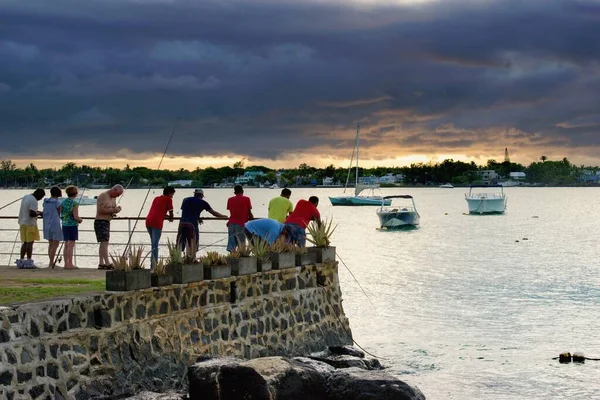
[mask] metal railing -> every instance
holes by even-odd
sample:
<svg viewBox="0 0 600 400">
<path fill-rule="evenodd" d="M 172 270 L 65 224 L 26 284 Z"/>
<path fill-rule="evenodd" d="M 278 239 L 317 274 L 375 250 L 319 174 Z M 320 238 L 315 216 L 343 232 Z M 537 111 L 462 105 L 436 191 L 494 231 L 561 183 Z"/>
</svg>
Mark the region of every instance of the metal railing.
<svg viewBox="0 0 600 400">
<path fill-rule="evenodd" d="M 111 238 L 109 250 L 110 254 L 121 254 L 124 250 L 131 235 L 131 241 L 130 246 L 144 246 L 144 255 L 150 252 L 151 248 L 149 235 L 145 226 L 145 217 L 117 217 L 111 221 Z M 18 217 L 14 216 L 0 216 L 0 265 L 14 266 L 16 259 L 20 258 L 20 250 L 21 244 L 19 232 Z M 79 226 L 79 240 L 75 243 L 74 256 L 74 264 L 82 267 L 97 267 L 98 245 L 93 227 L 94 217 L 81 217 L 84 221 Z M 199 227 L 200 231 L 199 240 L 199 255 L 210 250 L 221 250 L 226 247 L 228 234 L 225 225 L 227 218 L 202 218 L 203 223 Z M 43 239 L 42 220 L 37 223 L 40 230 L 40 241 L 34 242 L 33 257 L 38 267 L 46 267 L 49 263 L 48 252 L 48 241 Z M 167 257 L 166 249 L 168 241 L 175 244 L 179 217 L 174 217 L 172 223 L 165 221 L 159 246 L 160 257 Z M 149 266 L 150 260 L 149 255 L 145 261 Z"/>
</svg>

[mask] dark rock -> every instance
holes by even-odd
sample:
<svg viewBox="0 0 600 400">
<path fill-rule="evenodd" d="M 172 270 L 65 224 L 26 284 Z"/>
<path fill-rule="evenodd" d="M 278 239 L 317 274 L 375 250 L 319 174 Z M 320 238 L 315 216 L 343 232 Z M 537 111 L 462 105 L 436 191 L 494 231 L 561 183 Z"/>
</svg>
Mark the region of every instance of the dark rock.
<svg viewBox="0 0 600 400">
<path fill-rule="evenodd" d="M 40 344 L 39 353 L 39 360 L 44 361 L 45 361 L 46 357 L 46 348 L 44 344 Z"/>
<path fill-rule="evenodd" d="M 59 379 L 59 370 L 58 365 L 53 363 L 49 363 L 47 366 L 47 375 L 52 378 L 57 379 Z"/>
<path fill-rule="evenodd" d="M 0 374 L 0 384 L 3 385 L 7 386 L 11 386 L 13 375 L 10 371 L 5 371 L 1 373 Z"/>
<path fill-rule="evenodd" d="M 208 360 L 194 365 L 188 369 L 190 399 L 203 399 L 226 400 L 232 399 L 275 400 L 302 400 L 306 399 L 323 400 L 348 400 L 352 399 L 365 400 L 424 400 L 425 398 L 419 390 L 395 378 L 380 371 L 367 371 L 356 368 L 337 370 L 328 364 L 314 359 L 302 357 L 291 359 L 280 357 L 266 357 L 245 361 L 229 358 Z M 354 358 L 361 363 L 365 361 L 359 358 Z"/>
<path fill-rule="evenodd" d="M 81 323 L 80 318 L 77 314 L 73 313 L 70 313 L 68 318 L 69 328 L 72 329 L 78 328 L 81 327 Z"/>
<path fill-rule="evenodd" d="M 338 369 L 350 368 L 355 367 L 366 370 L 379 370 L 383 369 L 381 365 L 377 359 L 364 359 L 346 355 L 332 356 L 324 357 L 316 355 L 312 355 L 307 358 L 315 359 L 314 360 L 326 363 Z"/>
<path fill-rule="evenodd" d="M 44 393 L 45 389 L 45 388 L 43 384 L 41 385 L 37 385 L 33 387 L 29 390 L 29 394 L 33 400 L 34 399 L 35 399 L 42 395 Z"/>
<path fill-rule="evenodd" d="M 381 371 L 367 371 L 351 368 L 353 369 L 337 370 L 329 377 L 327 384 L 328 388 L 329 400 L 366 399 L 389 400 L 425 400 L 425 396 L 421 393 L 419 389 L 414 388 L 402 381 Z"/>
<path fill-rule="evenodd" d="M 45 371 L 43 366 L 40 366 L 36 368 L 36 376 L 39 377 L 44 377 L 45 375 Z"/>
<path fill-rule="evenodd" d="M 21 354 L 21 364 L 26 364 L 32 361 L 32 357 L 28 350 L 23 350 Z"/>
<path fill-rule="evenodd" d="M 10 341 L 10 337 L 9 333 L 5 330 L 4 329 L 0 329 L 0 343 L 4 343 Z"/>
<path fill-rule="evenodd" d="M 18 371 L 17 374 L 17 379 L 18 383 L 23 383 L 28 381 L 32 379 L 32 373 L 30 372 L 24 372 Z"/>
<path fill-rule="evenodd" d="M 347 355 L 356 357 L 363 358 L 365 357 L 365 353 L 351 346 L 329 346 L 328 349 L 331 354 L 338 355 Z"/>
<path fill-rule="evenodd" d="M 58 346 L 59 345 L 54 344 L 52 345 L 50 345 L 50 351 L 52 358 L 56 359 L 57 358 Z"/>
<path fill-rule="evenodd" d="M 32 337 L 38 337 L 40 336 L 40 332 L 37 323 L 33 320 L 31 320 L 30 325 L 30 333 Z"/>
</svg>

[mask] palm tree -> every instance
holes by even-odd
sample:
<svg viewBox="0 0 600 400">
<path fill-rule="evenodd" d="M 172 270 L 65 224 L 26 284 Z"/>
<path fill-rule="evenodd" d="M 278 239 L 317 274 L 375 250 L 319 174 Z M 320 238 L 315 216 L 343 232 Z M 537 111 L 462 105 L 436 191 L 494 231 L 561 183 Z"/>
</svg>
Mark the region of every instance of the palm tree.
<svg viewBox="0 0 600 400">
<path fill-rule="evenodd" d="M 548 159 L 547 158 L 545 155 L 542 155 L 540 158 L 541 161 L 544 162 Z"/>
</svg>

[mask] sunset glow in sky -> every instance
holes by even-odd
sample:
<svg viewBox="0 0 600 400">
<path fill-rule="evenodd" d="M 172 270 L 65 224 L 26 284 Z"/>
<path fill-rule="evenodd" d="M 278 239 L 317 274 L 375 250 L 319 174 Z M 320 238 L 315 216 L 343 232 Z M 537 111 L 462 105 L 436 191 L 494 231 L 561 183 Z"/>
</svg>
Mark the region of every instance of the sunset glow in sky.
<svg viewBox="0 0 600 400">
<path fill-rule="evenodd" d="M 502 160 L 506 146 L 513 161 L 529 164 L 545 154 L 549 159 L 569 158 L 575 164 L 600 165 L 600 114 L 598 107 L 600 88 L 600 4 L 593 0 L 503 0 L 387 1 L 365 0 L 346 2 L 330 0 L 204 0 L 198 3 L 181 0 L 72 1 L 11 0 L 0 3 L 0 122 L 0 159 L 11 159 L 22 165 L 32 162 L 41 167 L 57 167 L 67 162 L 104 166 L 144 165 L 155 169 L 172 130 L 176 132 L 163 167 L 175 169 L 230 165 L 241 159 L 275 168 L 295 167 L 304 162 L 317 166 L 348 166 L 357 122 L 361 122 L 361 166 L 406 165 L 415 162 L 436 162 L 448 158 L 481 164 L 491 158 Z"/>
</svg>

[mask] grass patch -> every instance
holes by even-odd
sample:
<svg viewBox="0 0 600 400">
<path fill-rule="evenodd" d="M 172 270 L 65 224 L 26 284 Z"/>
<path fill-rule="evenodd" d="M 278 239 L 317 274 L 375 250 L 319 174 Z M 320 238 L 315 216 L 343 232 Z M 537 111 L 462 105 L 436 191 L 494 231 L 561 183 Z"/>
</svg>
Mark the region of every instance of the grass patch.
<svg viewBox="0 0 600 400">
<path fill-rule="evenodd" d="M 78 294 L 83 293 L 105 291 L 105 280 L 63 279 L 49 278 L 47 279 L 0 279 L 0 305 L 5 305 L 20 302 L 24 302 Z"/>
</svg>

